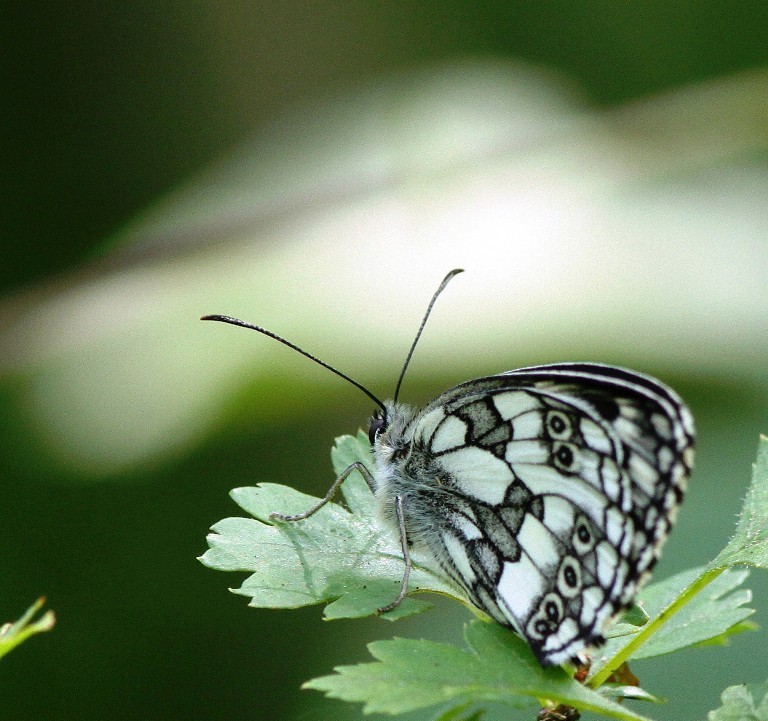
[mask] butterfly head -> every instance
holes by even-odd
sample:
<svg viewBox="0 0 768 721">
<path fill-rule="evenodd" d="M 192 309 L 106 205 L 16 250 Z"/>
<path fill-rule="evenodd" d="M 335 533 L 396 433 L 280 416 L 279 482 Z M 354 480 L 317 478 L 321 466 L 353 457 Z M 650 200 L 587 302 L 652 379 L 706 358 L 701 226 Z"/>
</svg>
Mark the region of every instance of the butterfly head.
<svg viewBox="0 0 768 721">
<path fill-rule="evenodd" d="M 396 454 L 410 445 L 412 433 L 410 425 L 416 414 L 416 410 L 410 406 L 390 400 L 383 402 L 382 408 L 375 410 L 369 420 L 368 433 L 369 441 L 376 454 L 383 454 L 382 457 L 391 458 L 391 454 Z"/>
<path fill-rule="evenodd" d="M 386 411 L 378 408 L 374 410 L 369 422 L 368 435 L 371 446 L 375 445 L 376 441 L 381 433 L 385 431 L 388 425 L 388 421 Z"/>
</svg>

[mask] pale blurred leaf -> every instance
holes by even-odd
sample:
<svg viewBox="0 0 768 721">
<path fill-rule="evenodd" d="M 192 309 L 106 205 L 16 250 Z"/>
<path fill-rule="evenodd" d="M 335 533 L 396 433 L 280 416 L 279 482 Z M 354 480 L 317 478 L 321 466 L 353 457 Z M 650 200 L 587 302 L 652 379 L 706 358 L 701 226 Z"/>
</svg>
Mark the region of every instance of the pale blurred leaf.
<svg viewBox="0 0 768 721">
<path fill-rule="evenodd" d="M 603 113 L 588 108 L 564 81 L 511 63 L 462 63 L 399 76 L 391 82 L 364 84 L 341 100 L 307 108 L 255 138 L 231 158 L 149 210 L 109 244 L 112 250 L 100 263 L 0 304 L 0 375 L 15 376 L 16 401 L 58 462 L 98 475 L 182 451 L 212 427 L 237 389 L 259 386 L 252 406 L 265 420 L 294 412 L 273 385 L 290 377 L 316 390 L 338 388 L 340 382 L 253 333 L 198 323 L 202 313 L 229 313 L 272 328 L 376 387 L 391 388 L 426 299 L 449 267 L 465 267 L 468 272 L 440 302 L 410 377 L 428 372 L 460 380 L 533 362 L 586 357 L 650 368 L 763 377 L 764 370 L 753 340 L 768 335 L 764 248 L 768 229 L 768 172 L 764 159 L 768 141 L 768 74 L 758 71 L 675 91 Z"/>
</svg>

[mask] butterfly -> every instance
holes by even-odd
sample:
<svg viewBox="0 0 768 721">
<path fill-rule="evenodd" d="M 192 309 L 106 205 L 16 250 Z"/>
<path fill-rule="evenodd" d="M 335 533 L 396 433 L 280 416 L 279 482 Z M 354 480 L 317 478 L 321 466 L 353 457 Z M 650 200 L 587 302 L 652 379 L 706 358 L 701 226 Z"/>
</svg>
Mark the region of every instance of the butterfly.
<svg viewBox="0 0 768 721">
<path fill-rule="evenodd" d="M 630 604 L 655 564 L 677 514 L 693 464 L 694 424 L 690 410 L 673 390 L 650 376 L 602 363 L 574 362 L 526 367 L 464 382 L 442 393 L 419 411 L 397 401 L 402 379 L 435 300 L 459 269 L 447 274 L 430 303 L 401 372 L 392 401 L 383 402 L 355 380 L 270 331 L 227 316 L 203 317 L 248 327 L 274 338 L 356 385 L 379 405 L 368 427 L 375 467 L 372 473 L 361 463 L 352 464 L 333 484 L 325 498 L 304 513 L 291 516 L 273 512 L 273 521 L 293 522 L 306 518 L 328 502 L 350 473 L 360 471 L 376 496 L 381 521 L 399 536 L 405 564 L 400 594 L 381 613 L 394 609 L 407 594 L 412 550 L 417 549 L 432 558 L 447 577 L 478 609 L 523 637 L 542 666 L 585 661 L 587 651 L 604 643 L 606 625 Z"/>
</svg>

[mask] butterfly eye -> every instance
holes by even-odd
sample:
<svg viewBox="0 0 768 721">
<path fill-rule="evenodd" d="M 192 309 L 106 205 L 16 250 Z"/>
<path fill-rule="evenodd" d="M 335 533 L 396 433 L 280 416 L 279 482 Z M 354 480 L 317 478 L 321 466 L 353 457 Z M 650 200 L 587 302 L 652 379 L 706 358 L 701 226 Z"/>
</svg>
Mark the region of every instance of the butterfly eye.
<svg viewBox="0 0 768 721">
<path fill-rule="evenodd" d="M 371 445 L 373 445 L 381 431 L 385 429 L 387 425 L 386 418 L 378 411 L 376 411 L 370 421 L 368 434 Z"/>
</svg>

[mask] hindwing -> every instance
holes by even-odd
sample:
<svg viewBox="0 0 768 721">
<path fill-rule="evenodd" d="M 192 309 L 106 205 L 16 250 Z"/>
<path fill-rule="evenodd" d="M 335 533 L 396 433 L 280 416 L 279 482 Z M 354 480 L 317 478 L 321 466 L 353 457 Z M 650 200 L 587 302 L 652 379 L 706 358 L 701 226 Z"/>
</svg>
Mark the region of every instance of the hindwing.
<svg viewBox="0 0 768 721">
<path fill-rule="evenodd" d="M 630 603 L 657 559 L 684 493 L 693 458 L 694 431 L 691 413 L 674 391 L 648 376 L 606 365 L 574 363 L 525 368 L 461 384 L 438 397 L 411 421 L 408 428 L 411 462 L 428 467 L 438 486 L 431 501 L 426 490 L 408 498 L 409 508 L 421 517 L 432 513 L 435 530 L 422 538 L 448 574 L 480 608 L 524 637 L 544 666 L 579 658 L 585 647 L 601 645 L 606 622 Z"/>
</svg>

